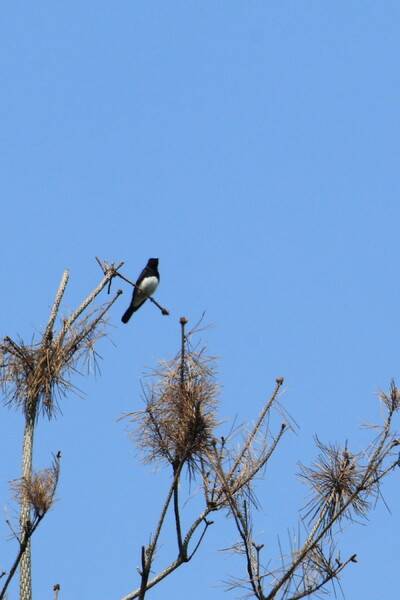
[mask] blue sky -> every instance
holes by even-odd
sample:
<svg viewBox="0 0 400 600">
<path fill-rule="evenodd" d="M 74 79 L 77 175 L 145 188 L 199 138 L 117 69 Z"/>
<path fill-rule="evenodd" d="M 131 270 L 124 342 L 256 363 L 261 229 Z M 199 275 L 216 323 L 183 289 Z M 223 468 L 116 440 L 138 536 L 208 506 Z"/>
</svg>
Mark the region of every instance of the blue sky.
<svg viewBox="0 0 400 600">
<path fill-rule="evenodd" d="M 94 256 L 125 262 L 123 273 L 135 279 L 150 256 L 160 256 L 161 281 L 156 297 L 172 314 L 164 318 L 148 302 L 126 327 L 119 320 L 130 300 L 129 285 L 112 311 L 108 340 L 100 342 L 101 377 L 76 380 L 86 398 L 67 397 L 55 422 L 39 421 L 34 462 L 38 468 L 49 466 L 52 452 L 62 451 L 63 459 L 58 502 L 34 537 L 34 597 L 51 598 L 54 583 L 61 583 L 60 598 L 119 599 L 136 587 L 140 547 L 148 541 L 162 498 L 159 493 L 168 476 L 140 466 L 123 423 L 115 421 L 122 413 L 140 408 L 140 378 L 145 368 L 174 355 L 179 345 L 179 317 L 185 315 L 193 325 L 206 310 L 205 323 L 217 326 L 200 334 L 210 353 L 218 356 L 222 416 L 245 421 L 255 418 L 279 375 L 288 383 L 282 402 L 301 427 L 296 435 L 287 435 L 258 493 L 265 509 L 259 520 L 271 557 L 279 555 L 277 535 L 284 539 L 297 522 L 297 511 L 306 501 L 307 490 L 296 480 L 297 461 L 311 462 L 315 456 L 314 433 L 324 441 L 346 442 L 357 452 L 370 438 L 358 428 L 362 420 L 379 422 L 380 414 L 376 391 L 399 377 L 399 109 L 399 2 L 185 1 L 3 3 L 0 9 L 1 127 L 0 143 L 2 252 L 0 334 L 28 341 L 44 327 L 64 268 L 71 269 L 63 310 L 68 314 L 91 290 L 102 276 Z M 399 550 L 398 473 L 394 473 L 383 492 L 392 514 L 379 503 L 367 527 L 356 525 L 343 533 L 342 556 L 356 552 L 360 561 L 345 572 L 341 583 L 347 598 L 392 597 L 400 582 L 396 567 Z M 231 523 L 220 517 L 195 560 L 179 570 L 148 597 L 205 598 L 235 597 L 217 586 L 239 567 L 214 551 L 235 540 Z M 2 503 L 12 513 L 8 481 L 19 476 L 23 422 L 20 414 L 3 408 L 0 429 L 2 464 L 0 487 Z M 0 526 L 0 566 L 9 569 L 16 547 L 8 538 L 5 513 Z M 9 600 L 18 597 L 14 584 Z"/>
</svg>

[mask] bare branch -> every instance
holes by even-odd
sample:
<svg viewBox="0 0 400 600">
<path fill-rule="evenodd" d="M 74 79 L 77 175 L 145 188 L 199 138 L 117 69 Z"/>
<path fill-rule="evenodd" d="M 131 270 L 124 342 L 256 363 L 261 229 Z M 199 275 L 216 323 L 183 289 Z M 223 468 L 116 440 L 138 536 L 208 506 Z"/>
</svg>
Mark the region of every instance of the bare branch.
<svg viewBox="0 0 400 600">
<path fill-rule="evenodd" d="M 121 275 L 117 271 L 124 263 L 122 260 L 115 268 L 113 265 L 109 267 L 103 279 L 95 289 L 89 295 L 76 310 L 69 319 L 66 320 L 62 329 L 58 337 L 63 338 L 66 332 L 93 301 L 96 297 L 102 290 L 111 280 L 111 279 L 117 275 Z"/>
<path fill-rule="evenodd" d="M 151 302 L 157 306 L 162 313 L 164 315 L 168 315 L 170 314 L 168 310 L 160 305 L 153 297 L 146 294 L 144 290 L 140 289 L 141 294 L 147 297 Z M 116 273 L 116 275 L 131 285 L 136 288 L 140 287 L 135 283 L 119 273 Z"/>
<path fill-rule="evenodd" d="M 57 294 L 52 308 L 51 313 L 46 330 L 43 337 L 43 344 L 47 345 L 51 342 L 53 328 L 58 312 L 60 304 L 66 288 L 68 282 L 69 276 L 69 271 L 70 270 L 66 269 L 63 274 Z"/>
<path fill-rule="evenodd" d="M 227 476 L 228 481 L 231 478 L 238 467 L 249 448 L 270 409 L 274 403 L 276 399 L 278 393 L 284 381 L 283 377 L 276 380 L 277 384 L 269 400 L 264 407 L 252 431 L 248 437 L 241 451 L 237 457 Z"/>
</svg>

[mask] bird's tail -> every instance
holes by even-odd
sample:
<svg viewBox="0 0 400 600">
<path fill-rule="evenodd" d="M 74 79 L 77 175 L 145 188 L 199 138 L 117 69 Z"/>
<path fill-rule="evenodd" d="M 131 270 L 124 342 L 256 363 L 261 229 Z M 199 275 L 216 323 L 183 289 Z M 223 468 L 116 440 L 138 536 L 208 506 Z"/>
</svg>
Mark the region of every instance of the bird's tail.
<svg viewBox="0 0 400 600">
<path fill-rule="evenodd" d="M 122 317 L 121 320 L 124 324 L 128 323 L 132 315 L 135 311 L 135 309 L 134 308 L 130 306 L 126 311 Z"/>
</svg>

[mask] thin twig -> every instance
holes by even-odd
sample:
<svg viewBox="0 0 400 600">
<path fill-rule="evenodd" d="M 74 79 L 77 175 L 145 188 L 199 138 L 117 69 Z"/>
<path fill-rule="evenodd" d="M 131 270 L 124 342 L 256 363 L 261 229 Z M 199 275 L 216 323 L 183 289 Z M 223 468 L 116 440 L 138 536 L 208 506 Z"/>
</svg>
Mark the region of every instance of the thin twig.
<svg viewBox="0 0 400 600">
<path fill-rule="evenodd" d="M 116 273 L 117 276 L 121 278 L 125 281 L 130 284 L 134 287 L 140 290 L 140 292 L 159 308 L 163 315 L 168 315 L 170 314 L 168 310 L 160 305 L 153 297 L 146 294 L 146 292 L 135 283 L 119 273 Z"/>
<path fill-rule="evenodd" d="M 228 481 L 233 475 L 240 463 L 251 444 L 257 433 L 269 410 L 275 401 L 278 393 L 283 383 L 283 378 L 277 379 L 277 383 L 276 387 L 269 400 L 264 407 L 256 423 L 246 441 L 241 451 L 238 455 L 233 465 L 230 470 L 227 474 L 226 477 Z"/>
<path fill-rule="evenodd" d="M 112 278 L 120 274 L 116 271 L 124 264 L 122 260 L 116 267 L 110 267 L 103 279 L 95 289 L 82 303 L 76 310 L 69 319 L 65 321 L 62 329 L 56 339 L 62 339 L 65 335 L 66 331 L 71 328 L 72 325 L 89 305 L 108 283 Z"/>
<path fill-rule="evenodd" d="M 54 600 L 57 600 L 58 598 L 59 593 L 60 589 L 60 584 L 55 584 L 53 588 L 54 592 L 55 590 Z"/>
<path fill-rule="evenodd" d="M 25 552 L 28 545 L 30 539 L 37 528 L 41 521 L 44 517 L 44 514 L 37 516 L 34 523 L 30 527 L 26 527 L 23 533 L 21 540 L 19 551 L 15 560 L 9 572 L 8 576 L 0 593 L 0 600 L 3 600 L 9 584 L 11 581 Z"/>
<path fill-rule="evenodd" d="M 379 444 L 374 452 L 366 470 L 365 474 L 360 483 L 340 507 L 321 529 L 321 526 L 335 501 L 336 490 L 333 489 L 329 498 L 328 498 L 302 548 L 297 554 L 290 567 L 272 589 L 266 600 L 273 600 L 279 590 L 292 576 L 298 566 L 310 550 L 316 546 L 332 528 L 333 524 L 340 518 L 359 495 L 364 491 L 366 491 L 371 483 L 375 483 L 377 470 L 385 457 L 388 453 L 382 453 L 384 445 L 390 434 L 390 427 L 393 411 L 389 411 L 388 418 Z"/>
<path fill-rule="evenodd" d="M 310 586 L 300 593 L 294 595 L 290 597 L 290 600 L 299 600 L 302 598 L 310 596 L 314 594 L 321 589 L 330 581 L 337 578 L 340 572 L 351 562 L 356 562 L 356 556 L 354 553 L 352 556 L 343 563 L 342 563 L 335 569 L 334 569 L 328 574 L 323 579 L 320 583 L 314 586 Z"/>
<path fill-rule="evenodd" d="M 174 508 L 175 522 L 179 552 L 181 555 L 183 549 L 182 540 L 182 536 L 180 516 L 179 499 L 179 476 L 174 478 L 174 488 L 173 492 L 174 498 Z"/>
<path fill-rule="evenodd" d="M 189 561 L 184 559 L 182 555 L 180 555 L 174 561 L 146 583 L 146 591 L 147 591 L 156 585 L 183 564 Z M 204 521 L 206 517 L 211 511 L 211 509 L 207 508 L 203 512 L 196 520 L 190 528 L 183 543 L 183 546 L 186 552 L 189 543 L 198 526 Z M 120 600 L 133 600 L 139 597 L 141 588 L 138 588 Z M 213 522 L 209 522 L 210 525 Z"/>
<path fill-rule="evenodd" d="M 62 298 L 64 294 L 68 282 L 69 276 L 69 271 L 70 270 L 66 269 L 63 274 L 56 296 L 51 312 L 47 327 L 43 337 L 43 345 L 48 345 L 52 335 L 52 331 Z"/>
<path fill-rule="evenodd" d="M 209 526 L 213 524 L 213 521 L 208 521 L 204 518 L 203 520 L 205 524 L 205 526 L 203 530 L 195 547 L 189 556 L 188 555 L 187 562 L 188 562 L 192 559 L 195 554 L 200 546 L 203 539 Z"/>
<path fill-rule="evenodd" d="M 257 577 L 257 571 L 254 567 L 258 563 L 254 555 L 254 549 L 252 545 L 250 533 L 248 529 L 246 520 L 239 508 L 234 495 L 231 491 L 228 482 L 227 476 L 224 472 L 221 461 L 217 455 L 217 463 L 214 463 L 214 466 L 221 483 L 221 487 L 227 500 L 236 524 L 237 529 L 242 539 L 246 557 L 247 569 L 251 586 L 256 597 L 260 600 L 264 599 L 260 582 L 259 577 Z M 210 459 L 212 462 L 212 458 L 210 455 Z"/>
<path fill-rule="evenodd" d="M 145 551 L 142 548 L 142 579 L 139 594 L 138 593 L 139 600 L 143 600 L 148 587 L 148 579 L 150 572 L 154 554 L 165 518 L 171 499 L 183 465 L 178 465 L 174 474 L 174 479 L 169 491 L 160 516 L 154 537 L 150 545 Z"/>
</svg>

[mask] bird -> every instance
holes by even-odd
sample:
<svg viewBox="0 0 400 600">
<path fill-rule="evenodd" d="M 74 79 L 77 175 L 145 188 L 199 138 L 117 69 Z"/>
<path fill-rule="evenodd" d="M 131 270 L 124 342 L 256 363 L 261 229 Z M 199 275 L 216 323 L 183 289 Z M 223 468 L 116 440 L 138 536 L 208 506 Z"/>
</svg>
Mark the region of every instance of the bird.
<svg viewBox="0 0 400 600">
<path fill-rule="evenodd" d="M 147 299 L 150 296 L 155 292 L 159 283 L 160 277 L 158 270 L 158 266 L 159 258 L 150 258 L 146 266 L 142 271 L 136 282 L 136 286 L 133 291 L 132 298 L 130 305 L 124 314 L 121 319 L 124 324 L 128 323 L 133 313 L 138 310 Z"/>
</svg>

